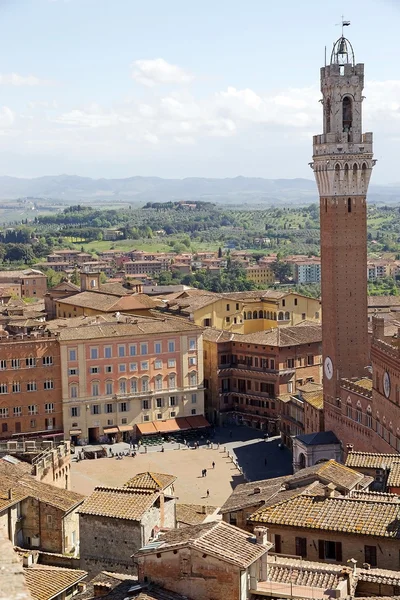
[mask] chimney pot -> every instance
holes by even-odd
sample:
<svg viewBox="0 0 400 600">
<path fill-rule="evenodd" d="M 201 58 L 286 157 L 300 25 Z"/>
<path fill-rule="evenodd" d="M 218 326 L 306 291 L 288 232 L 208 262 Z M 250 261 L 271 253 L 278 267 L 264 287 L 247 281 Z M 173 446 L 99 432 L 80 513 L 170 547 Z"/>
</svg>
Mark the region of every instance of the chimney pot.
<svg viewBox="0 0 400 600">
<path fill-rule="evenodd" d="M 254 528 L 254 533 L 256 537 L 256 543 L 262 545 L 266 545 L 268 542 L 268 527 L 258 526 Z"/>
<path fill-rule="evenodd" d="M 261 488 L 259 487 L 255 487 L 254 490 L 254 494 L 260 494 L 261 492 Z"/>
<path fill-rule="evenodd" d="M 325 488 L 325 497 L 329 498 L 333 498 L 334 497 L 334 493 L 336 489 L 336 487 L 333 483 L 329 483 Z"/>
</svg>

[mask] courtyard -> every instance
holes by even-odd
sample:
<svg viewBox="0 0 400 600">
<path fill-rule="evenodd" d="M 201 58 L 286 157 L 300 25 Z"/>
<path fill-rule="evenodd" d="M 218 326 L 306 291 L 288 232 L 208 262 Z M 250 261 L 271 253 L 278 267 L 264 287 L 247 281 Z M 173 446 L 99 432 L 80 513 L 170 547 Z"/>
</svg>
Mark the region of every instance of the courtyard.
<svg viewBox="0 0 400 600">
<path fill-rule="evenodd" d="M 256 430 L 244 427 L 232 427 L 232 429 L 221 428 L 217 430 L 210 449 L 203 442 L 198 449 L 188 449 L 176 444 L 164 444 L 164 453 L 159 446 L 145 452 L 143 447 L 136 457 L 125 456 L 121 461 L 115 458 L 103 458 L 73 462 L 71 468 L 71 482 L 73 490 L 86 495 L 90 494 L 96 486 L 121 486 L 137 473 L 148 471 L 167 473 L 176 476 L 175 491 L 179 502 L 219 506 L 223 504 L 235 486 L 242 482 L 269 478 L 291 473 L 291 457 L 288 451 L 279 447 L 279 437 L 264 441 Z M 129 450 L 129 444 L 119 443 L 111 446 L 114 452 Z M 202 477 L 202 469 L 207 469 L 207 475 Z M 215 469 L 211 468 L 214 461 Z M 241 470 L 237 468 L 236 463 L 240 466 Z"/>
</svg>

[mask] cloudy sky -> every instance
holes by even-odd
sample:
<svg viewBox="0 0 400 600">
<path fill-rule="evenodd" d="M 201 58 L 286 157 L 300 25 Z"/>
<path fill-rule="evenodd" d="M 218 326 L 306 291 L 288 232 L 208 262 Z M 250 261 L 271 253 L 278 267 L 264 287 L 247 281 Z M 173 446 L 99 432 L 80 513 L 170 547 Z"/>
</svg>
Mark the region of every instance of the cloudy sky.
<svg viewBox="0 0 400 600">
<path fill-rule="evenodd" d="M 0 0 L 0 174 L 27 177 L 65 173 L 96 177 L 127 177 L 131 175 L 228 177 L 240 175 L 272 178 L 313 177 L 307 163 L 311 160 L 311 135 L 322 131 L 318 72 L 324 61 L 324 45 L 329 49 L 340 34 L 341 11 L 353 24 L 345 31 L 355 47 L 356 60 L 366 65 L 364 130 L 374 130 L 377 165 L 374 175 L 374 183 L 399 182 L 398 161 L 400 146 L 400 0 L 348 0 L 338 4 L 338 14 L 329 14 L 329 3 L 318 0 L 27 0 Z"/>
</svg>

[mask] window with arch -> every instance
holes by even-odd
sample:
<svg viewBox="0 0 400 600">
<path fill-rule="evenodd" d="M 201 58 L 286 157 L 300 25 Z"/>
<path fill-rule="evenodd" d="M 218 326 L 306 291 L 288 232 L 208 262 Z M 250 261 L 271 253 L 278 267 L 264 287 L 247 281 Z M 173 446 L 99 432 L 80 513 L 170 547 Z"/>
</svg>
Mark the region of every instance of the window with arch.
<svg viewBox="0 0 400 600">
<path fill-rule="evenodd" d="M 127 383 L 126 379 L 120 379 L 119 382 L 119 392 L 122 394 L 126 394 L 127 392 Z"/>
<path fill-rule="evenodd" d="M 148 392 L 149 390 L 149 380 L 147 377 L 143 377 L 141 380 L 141 391 L 144 392 Z"/>
<path fill-rule="evenodd" d="M 278 318 L 279 322 L 280 320 L 284 320 L 284 314 L 283 312 L 279 312 L 278 314 Z"/>
<path fill-rule="evenodd" d="M 382 432 L 382 426 L 381 426 L 379 413 L 377 410 L 376 417 L 376 430 L 377 434 L 381 436 Z"/>
<path fill-rule="evenodd" d="M 91 384 L 91 388 L 92 396 L 99 396 L 100 394 L 100 386 L 99 381 L 92 381 Z"/>
<path fill-rule="evenodd" d="M 356 420 L 358 423 L 362 423 L 362 406 L 360 401 L 358 401 L 356 407 Z"/>
<path fill-rule="evenodd" d="M 285 320 L 290 320 L 290 314 L 287 310 L 285 313 Z"/>
<path fill-rule="evenodd" d="M 273 314 L 273 320 L 277 320 L 277 314 L 275 311 Z"/>
<path fill-rule="evenodd" d="M 168 387 L 171 391 L 171 389 L 176 389 L 176 374 L 174 373 L 170 373 L 168 377 Z"/>
<path fill-rule="evenodd" d="M 343 119 L 343 132 L 350 132 L 352 127 L 352 98 L 346 95 L 343 99 L 342 103 Z"/>
<path fill-rule="evenodd" d="M 368 428 L 372 428 L 372 410 L 370 406 L 371 405 L 368 405 L 366 413 L 366 425 Z"/>
<path fill-rule="evenodd" d="M 247 316 L 245 310 L 243 314 L 243 319 L 246 320 L 247 320 Z"/>
<path fill-rule="evenodd" d="M 163 378 L 161 375 L 157 375 L 155 379 L 155 390 L 159 391 L 163 389 Z"/>
<path fill-rule="evenodd" d="M 78 386 L 76 383 L 72 383 L 69 387 L 69 397 L 72 398 L 77 398 L 78 396 Z"/>
<path fill-rule="evenodd" d="M 250 320 L 252 319 L 252 315 L 251 311 L 248 311 L 247 314 L 247 319 Z"/>
<path fill-rule="evenodd" d="M 263 312 L 264 311 L 260 310 L 259 309 L 258 318 L 262 319 L 263 317 Z"/>
<path fill-rule="evenodd" d="M 347 399 L 347 406 L 346 410 L 347 412 L 347 416 L 348 418 L 352 418 L 353 414 L 351 398 L 349 396 Z"/>
<path fill-rule="evenodd" d="M 108 380 L 105 385 L 106 387 L 106 395 L 112 395 L 113 393 L 113 382 L 112 380 Z"/>
<path fill-rule="evenodd" d="M 257 319 L 258 315 L 257 316 L 257 311 L 253 311 L 253 319 Z"/>
<path fill-rule="evenodd" d="M 197 385 L 197 373 L 195 372 L 193 372 L 189 374 L 189 383 L 191 387 Z"/>
<path fill-rule="evenodd" d="M 132 393 L 137 393 L 138 391 L 138 382 L 136 378 L 132 378 L 130 381 L 130 388 Z"/>
</svg>

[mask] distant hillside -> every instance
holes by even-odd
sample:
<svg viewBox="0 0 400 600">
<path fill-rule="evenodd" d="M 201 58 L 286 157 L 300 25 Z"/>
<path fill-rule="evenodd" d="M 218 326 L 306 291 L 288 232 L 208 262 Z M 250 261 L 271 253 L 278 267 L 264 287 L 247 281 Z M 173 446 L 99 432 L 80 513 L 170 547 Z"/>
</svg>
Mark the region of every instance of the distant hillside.
<svg viewBox="0 0 400 600">
<path fill-rule="evenodd" d="M 142 203 L 150 201 L 189 200 L 203 200 L 217 203 L 242 204 L 276 204 L 280 202 L 294 204 L 309 204 L 318 200 L 318 192 L 314 181 L 306 179 L 269 179 L 241 177 L 220 179 L 204 178 L 164 179 L 156 177 L 142 177 L 138 176 L 122 179 L 95 179 L 66 175 L 26 179 L 4 176 L 0 178 L 0 202 L 27 197 L 62 201 L 67 203 L 88 202 L 95 199 L 99 202 L 112 200 L 122 202 Z M 400 186 L 371 186 L 370 200 L 377 202 L 397 202 L 400 198 Z"/>
</svg>

